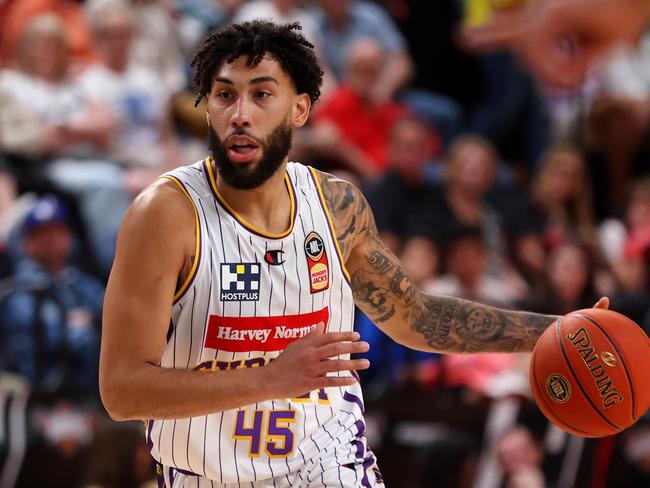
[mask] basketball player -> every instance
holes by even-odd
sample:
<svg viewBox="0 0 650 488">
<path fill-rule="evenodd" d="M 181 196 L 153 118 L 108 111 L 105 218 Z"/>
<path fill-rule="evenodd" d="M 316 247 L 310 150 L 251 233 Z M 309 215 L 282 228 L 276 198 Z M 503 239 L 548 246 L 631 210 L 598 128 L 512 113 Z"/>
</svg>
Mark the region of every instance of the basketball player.
<svg viewBox="0 0 650 488">
<path fill-rule="evenodd" d="M 464 45 L 478 50 L 508 47 L 518 52 L 536 75 L 545 82 L 557 85 L 573 86 L 582 82 L 589 70 L 614 46 L 621 43 L 635 44 L 650 24 L 650 0 L 523 0 L 524 7 L 511 8 L 495 13 L 487 25 L 469 29 L 464 32 L 462 37 Z"/>
<path fill-rule="evenodd" d="M 344 181 L 287 159 L 293 129 L 304 125 L 318 97 L 322 74 L 310 45 L 297 31 L 298 25 L 279 26 L 258 21 L 227 27 L 208 36 L 194 60 L 199 97 L 207 98 L 207 120 L 212 157 L 192 165 L 181 167 L 161 177 L 135 200 L 123 223 L 106 295 L 100 370 L 101 395 L 112 418 L 146 420 L 146 440 L 158 464 L 161 482 L 170 487 L 384 486 L 373 455 L 365 443 L 362 394 L 356 371 L 369 367 L 366 359 L 350 359 L 350 354 L 369 350 L 352 329 L 355 303 L 391 338 L 412 348 L 430 352 L 528 351 L 555 317 L 501 310 L 453 298 L 425 295 L 412 284 L 400 263 L 379 239 L 371 212 L 360 190 Z"/>
</svg>

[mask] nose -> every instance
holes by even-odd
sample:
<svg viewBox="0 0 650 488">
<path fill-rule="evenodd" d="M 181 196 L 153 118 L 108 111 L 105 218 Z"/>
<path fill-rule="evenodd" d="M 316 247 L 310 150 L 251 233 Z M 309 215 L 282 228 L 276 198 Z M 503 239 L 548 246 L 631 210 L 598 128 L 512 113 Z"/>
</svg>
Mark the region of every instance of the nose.
<svg viewBox="0 0 650 488">
<path fill-rule="evenodd" d="M 234 128 L 249 128 L 251 125 L 251 118 L 249 102 L 245 97 L 240 97 L 237 101 L 235 105 L 235 109 L 232 115 L 231 120 L 231 126 Z"/>
</svg>

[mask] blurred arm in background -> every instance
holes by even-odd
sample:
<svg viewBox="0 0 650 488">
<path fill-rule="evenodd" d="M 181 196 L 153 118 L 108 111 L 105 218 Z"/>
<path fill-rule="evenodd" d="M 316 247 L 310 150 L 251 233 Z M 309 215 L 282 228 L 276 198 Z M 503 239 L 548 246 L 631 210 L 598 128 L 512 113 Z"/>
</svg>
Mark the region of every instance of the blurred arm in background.
<svg viewBox="0 0 650 488">
<path fill-rule="evenodd" d="M 614 45 L 626 43 L 636 43 L 645 29 L 650 23 L 650 2 L 646 0 L 544 0 L 536 2 L 529 2 L 524 6 L 506 9 L 494 13 L 485 25 L 467 28 L 460 38 L 466 47 L 479 51 L 508 47 L 519 53 L 537 77 L 548 83 L 563 86 L 572 86 L 581 82 L 589 71 Z"/>
</svg>

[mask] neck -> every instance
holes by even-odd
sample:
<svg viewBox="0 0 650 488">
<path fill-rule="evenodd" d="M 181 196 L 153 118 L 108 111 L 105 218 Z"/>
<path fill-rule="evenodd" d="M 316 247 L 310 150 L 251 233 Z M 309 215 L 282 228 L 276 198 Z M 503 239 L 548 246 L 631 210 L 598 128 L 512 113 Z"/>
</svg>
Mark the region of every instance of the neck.
<svg viewBox="0 0 650 488">
<path fill-rule="evenodd" d="M 258 187 L 250 190 L 242 190 L 234 188 L 226 183 L 215 169 L 216 184 L 220 194 L 230 207 L 238 213 L 245 221 L 269 234 L 281 234 L 291 227 L 291 199 L 285 181 L 287 157 L 275 173 L 268 180 Z"/>
</svg>

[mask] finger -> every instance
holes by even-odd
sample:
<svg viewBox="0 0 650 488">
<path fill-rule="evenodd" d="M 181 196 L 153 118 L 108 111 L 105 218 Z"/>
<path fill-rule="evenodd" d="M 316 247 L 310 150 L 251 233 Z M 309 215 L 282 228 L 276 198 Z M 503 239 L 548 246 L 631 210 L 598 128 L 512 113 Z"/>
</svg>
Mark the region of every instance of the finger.
<svg viewBox="0 0 650 488">
<path fill-rule="evenodd" d="M 344 354 L 361 353 L 367 352 L 370 348 L 370 345 L 364 341 L 357 341 L 355 342 L 337 342 L 324 345 L 320 347 L 317 351 L 318 356 L 323 359 Z"/>
<path fill-rule="evenodd" d="M 324 375 L 328 373 L 344 371 L 369 369 L 370 364 L 369 360 L 362 358 L 363 359 L 347 360 L 328 360 L 322 361 L 317 368 L 321 375 Z"/>
<path fill-rule="evenodd" d="M 607 297 L 603 297 L 598 300 L 598 301 L 594 306 L 594 308 L 607 309 L 609 309 L 609 298 Z"/>
<path fill-rule="evenodd" d="M 353 331 L 346 332 L 330 332 L 318 335 L 312 338 L 313 343 L 316 347 L 320 347 L 332 343 L 348 341 L 355 341 L 359 340 L 360 336 L 357 332 Z"/>
<path fill-rule="evenodd" d="M 354 376 L 333 377 L 324 376 L 320 377 L 315 385 L 312 389 L 313 390 L 321 388 L 340 387 L 351 386 L 358 382 Z"/>
<path fill-rule="evenodd" d="M 325 323 L 321 321 L 313 327 L 313 329 L 305 336 L 304 337 L 306 338 L 311 337 L 315 337 L 319 336 L 323 334 L 325 329 Z"/>
</svg>

